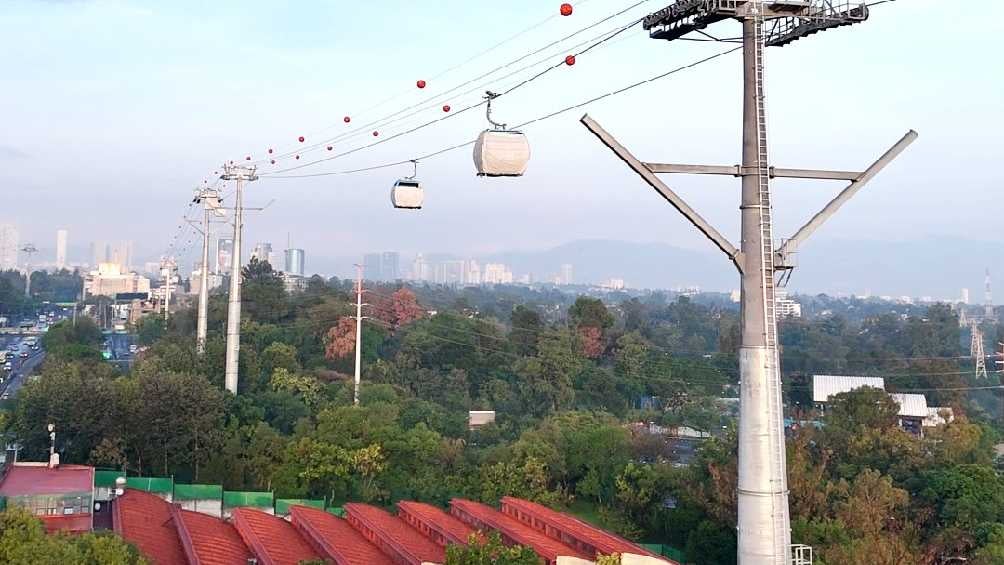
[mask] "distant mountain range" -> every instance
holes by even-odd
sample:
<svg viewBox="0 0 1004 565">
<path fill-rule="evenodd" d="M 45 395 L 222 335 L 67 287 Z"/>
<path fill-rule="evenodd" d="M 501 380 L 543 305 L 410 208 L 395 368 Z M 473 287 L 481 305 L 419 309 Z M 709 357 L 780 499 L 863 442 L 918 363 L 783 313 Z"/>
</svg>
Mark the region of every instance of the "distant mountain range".
<svg viewBox="0 0 1004 565">
<path fill-rule="evenodd" d="M 848 293 L 880 295 L 950 298 L 959 297 L 962 287 L 969 288 L 972 302 L 982 302 L 984 270 L 988 267 L 998 276 L 999 296 L 1004 296 L 1004 243 L 941 238 L 910 241 L 813 241 L 801 251 L 790 288 L 799 293 Z M 573 265 L 575 283 L 601 283 L 612 278 L 624 279 L 629 287 L 660 289 L 696 286 L 708 290 L 727 291 L 738 287 L 738 276 L 725 259 L 710 246 L 706 251 L 689 250 L 662 243 L 645 243 L 609 240 L 577 240 L 553 248 L 536 251 L 514 251 L 474 256 L 480 263 L 497 262 L 508 264 L 517 276 L 531 272 L 537 281 L 551 280 L 565 263 Z M 308 257 L 310 270 L 348 277 L 358 257 L 323 258 Z M 431 260 L 469 257 L 450 253 L 432 253 L 424 255 Z M 408 273 L 411 257 L 402 256 L 402 273 Z"/>
</svg>

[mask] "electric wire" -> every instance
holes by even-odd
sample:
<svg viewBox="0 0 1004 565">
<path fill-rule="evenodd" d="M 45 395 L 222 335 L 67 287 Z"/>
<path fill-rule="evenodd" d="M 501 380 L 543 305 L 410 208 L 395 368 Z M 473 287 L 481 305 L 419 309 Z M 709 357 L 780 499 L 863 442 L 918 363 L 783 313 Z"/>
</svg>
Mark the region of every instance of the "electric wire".
<svg viewBox="0 0 1004 565">
<path fill-rule="evenodd" d="M 711 61 L 741 49 L 741 47 L 736 47 L 712 55 L 629 85 L 588 99 L 516 125 L 517 129 L 546 120 L 590 104 L 670 76 L 677 73 Z M 350 174 L 387 168 L 424 160 L 467 146 L 474 144 L 477 140 L 470 140 L 426 154 L 408 159 L 361 168 L 308 174 L 299 174 L 287 175 L 280 171 L 273 173 L 262 173 L 259 178 L 266 179 L 282 179 L 315 177 Z M 293 168 L 285 171 L 293 170 L 332 159 L 333 157 L 320 160 Z M 351 151 L 350 153 L 375 145 L 375 143 L 368 146 Z M 388 138 L 383 141 L 388 141 L 393 138 Z M 468 110 L 476 106 L 464 109 Z"/>
</svg>

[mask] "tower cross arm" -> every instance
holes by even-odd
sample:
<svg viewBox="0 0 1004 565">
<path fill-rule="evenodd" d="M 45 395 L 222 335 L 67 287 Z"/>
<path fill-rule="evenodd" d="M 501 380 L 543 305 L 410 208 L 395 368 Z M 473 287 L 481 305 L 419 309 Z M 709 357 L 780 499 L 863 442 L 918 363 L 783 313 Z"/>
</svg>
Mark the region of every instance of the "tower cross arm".
<svg viewBox="0 0 1004 565">
<path fill-rule="evenodd" d="M 739 259 L 740 251 L 668 186 L 661 181 L 648 167 L 634 156 L 587 114 L 580 119 L 581 123 L 661 195 L 675 208 L 695 227 L 722 251 L 741 273 L 742 269 Z"/>
<path fill-rule="evenodd" d="M 798 250 L 798 246 L 802 243 L 830 218 L 848 201 L 912 143 L 918 138 L 918 132 L 910 130 L 877 160 L 856 178 L 804 225 L 789 239 L 782 245 L 777 254 L 783 265 L 787 263 L 787 259 L 790 254 Z"/>
</svg>

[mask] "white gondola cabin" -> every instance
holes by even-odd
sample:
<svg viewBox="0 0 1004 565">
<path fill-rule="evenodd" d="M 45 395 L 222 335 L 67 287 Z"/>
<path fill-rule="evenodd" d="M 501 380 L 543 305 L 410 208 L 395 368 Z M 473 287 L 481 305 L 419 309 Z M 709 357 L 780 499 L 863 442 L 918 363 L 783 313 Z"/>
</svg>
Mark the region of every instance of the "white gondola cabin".
<svg viewBox="0 0 1004 565">
<path fill-rule="evenodd" d="M 473 156 L 478 176 L 499 177 L 511 177 L 522 176 L 527 168 L 530 157 L 530 147 L 527 139 L 523 132 L 498 129 L 482 131 L 475 144 Z"/>
<path fill-rule="evenodd" d="M 391 199 L 395 208 L 404 209 L 421 209 L 424 202 L 424 190 L 421 184 L 417 179 L 407 178 L 396 181 L 391 192 Z"/>
</svg>

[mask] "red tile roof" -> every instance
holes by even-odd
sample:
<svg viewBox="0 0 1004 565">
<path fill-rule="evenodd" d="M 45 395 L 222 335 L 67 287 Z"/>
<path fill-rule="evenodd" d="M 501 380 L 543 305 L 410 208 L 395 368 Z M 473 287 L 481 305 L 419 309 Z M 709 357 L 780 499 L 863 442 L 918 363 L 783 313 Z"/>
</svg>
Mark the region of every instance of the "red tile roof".
<svg viewBox="0 0 1004 565">
<path fill-rule="evenodd" d="M 15 463 L 10 468 L 0 484 L 0 496 L 17 496 L 43 494 L 60 494 L 69 493 L 92 492 L 94 481 L 94 467 L 79 465 L 62 465 L 52 468 L 43 463 Z"/>
<path fill-rule="evenodd" d="M 563 538 L 575 540 L 577 546 L 587 545 L 592 547 L 597 552 L 604 555 L 615 553 L 628 553 L 653 557 L 659 557 L 642 547 L 625 539 L 595 527 L 577 518 L 553 510 L 545 506 L 529 501 L 512 497 L 503 497 L 501 501 L 502 505 L 502 512 L 510 515 L 514 514 L 513 510 L 517 510 L 536 519 L 559 532 Z M 545 531 L 537 526 L 531 526 L 540 531 Z M 551 535 L 557 540 L 557 535 Z"/>
<path fill-rule="evenodd" d="M 113 517 L 114 531 L 137 547 L 142 554 L 154 565 L 189 565 L 173 522 L 170 504 L 156 495 L 132 489 L 126 489 L 125 493 L 113 502 Z"/>
<path fill-rule="evenodd" d="M 247 565 L 248 559 L 253 557 L 233 525 L 213 516 L 183 509 L 176 505 L 172 505 L 172 513 L 181 543 L 190 563 L 194 565 Z"/>
<path fill-rule="evenodd" d="M 445 549 L 424 536 L 405 522 L 383 510 L 366 504 L 348 503 L 344 507 L 348 521 L 369 540 L 374 543 L 383 551 L 400 560 L 417 565 L 424 562 L 441 563 L 445 560 Z"/>
<path fill-rule="evenodd" d="M 337 565 L 393 565 L 394 561 L 383 553 L 345 520 L 320 509 L 297 505 L 290 507 L 290 516 L 292 524 L 311 545 Z"/>
<path fill-rule="evenodd" d="M 317 554 L 289 522 L 261 511 L 249 508 L 238 508 L 233 510 L 232 517 L 233 523 L 246 546 L 250 549 L 261 565 L 296 565 L 302 560 L 319 559 Z"/>
<path fill-rule="evenodd" d="M 48 533 L 62 532 L 77 533 L 82 533 L 92 531 L 92 514 L 88 513 L 86 514 L 62 515 L 53 515 L 39 516 Z"/>
<path fill-rule="evenodd" d="M 550 563 L 554 563 L 559 556 L 569 556 L 590 559 L 594 557 L 553 539 L 510 516 L 504 514 L 484 504 L 462 499 L 453 499 L 450 503 L 453 515 L 476 527 L 496 530 L 506 538 L 518 544 L 530 547 L 540 556 Z"/>
<path fill-rule="evenodd" d="M 438 533 L 440 538 L 445 539 L 446 543 L 466 545 L 469 537 L 476 530 L 458 519 L 439 508 L 425 503 L 402 501 L 397 504 L 399 517 L 413 525 L 415 525 L 408 517 L 412 517 L 426 527 Z M 443 545 L 442 541 L 433 537 L 434 541 Z"/>
</svg>

